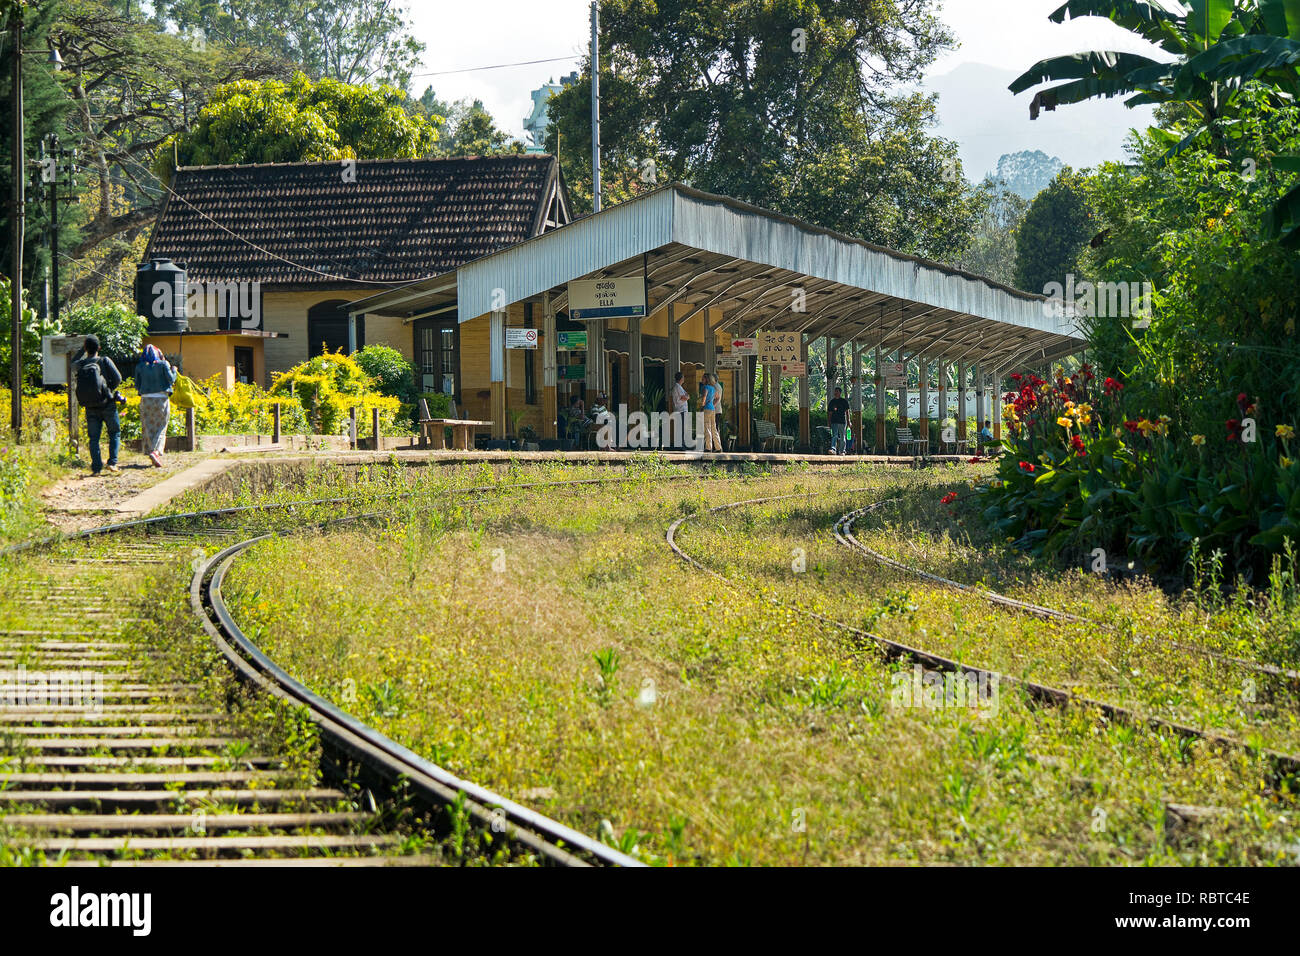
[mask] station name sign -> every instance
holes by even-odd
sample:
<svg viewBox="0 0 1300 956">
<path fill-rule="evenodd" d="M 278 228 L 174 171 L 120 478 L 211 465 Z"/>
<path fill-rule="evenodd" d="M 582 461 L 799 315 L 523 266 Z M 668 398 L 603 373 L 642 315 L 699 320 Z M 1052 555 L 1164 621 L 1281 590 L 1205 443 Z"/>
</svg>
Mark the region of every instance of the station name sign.
<svg viewBox="0 0 1300 956">
<path fill-rule="evenodd" d="M 594 280 L 576 280 L 568 283 L 569 310 L 572 320 L 583 320 L 628 317 L 644 317 L 646 313 L 646 294 L 644 276 L 610 278 Z"/>
</svg>

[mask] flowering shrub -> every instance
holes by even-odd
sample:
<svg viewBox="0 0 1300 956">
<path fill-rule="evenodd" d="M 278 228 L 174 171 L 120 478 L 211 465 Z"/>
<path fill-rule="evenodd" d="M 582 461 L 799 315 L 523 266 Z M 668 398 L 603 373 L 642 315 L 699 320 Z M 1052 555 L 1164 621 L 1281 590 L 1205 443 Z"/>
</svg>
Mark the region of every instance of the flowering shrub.
<svg viewBox="0 0 1300 956">
<path fill-rule="evenodd" d="M 373 381 L 353 358 L 345 355 L 341 351 L 318 356 L 285 372 L 274 374 L 270 395 L 295 399 L 310 423 L 315 417 L 321 434 L 340 434 L 346 426 L 350 409 L 356 408 L 359 421 L 367 421 L 372 409 L 379 409 L 381 432 L 396 433 L 395 421 L 402 408 L 401 400 L 376 392 Z"/>
<path fill-rule="evenodd" d="M 981 488 L 985 518 L 997 532 L 1039 552 L 1055 556 L 1087 553 L 1097 547 L 1122 554 L 1131 550 L 1167 571 L 1179 571 L 1195 540 L 1202 554 L 1218 549 L 1238 561 L 1238 571 L 1266 569 L 1270 554 L 1281 550 L 1285 539 L 1300 540 L 1300 471 L 1289 451 L 1295 428 L 1286 422 L 1265 430 L 1259 401 L 1241 393 L 1222 439 L 1212 446 L 1203 434 L 1184 435 L 1169 415 L 1126 415 L 1124 384 L 1108 377 L 1098 386 L 1092 368 L 1086 364 L 1072 378 L 1057 370 L 1052 383 L 1036 376 L 1011 376 L 1018 390 L 1005 395 L 1006 454 L 1000 461 L 997 481 Z"/>
</svg>

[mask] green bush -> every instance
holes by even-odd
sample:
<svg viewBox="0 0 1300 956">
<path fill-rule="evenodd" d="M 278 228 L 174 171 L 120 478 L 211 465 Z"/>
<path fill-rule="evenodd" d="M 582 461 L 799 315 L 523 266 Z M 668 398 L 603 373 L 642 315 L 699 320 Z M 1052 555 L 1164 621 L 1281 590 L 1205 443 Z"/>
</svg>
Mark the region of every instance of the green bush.
<svg viewBox="0 0 1300 956">
<path fill-rule="evenodd" d="M 416 400 L 416 390 L 413 366 L 399 351 L 388 346 L 376 344 L 365 347 L 352 355 L 352 359 L 373 381 L 376 389 L 383 394 L 397 398 L 405 405 L 414 405 Z"/>
<path fill-rule="evenodd" d="M 128 306 L 121 304 L 82 303 L 68 308 L 63 317 L 64 333 L 79 335 L 94 334 L 100 342 L 101 353 L 112 360 L 125 377 L 132 376 L 148 326 L 147 320 Z"/>
<path fill-rule="evenodd" d="M 22 307 L 22 326 L 23 330 L 22 349 L 23 380 L 31 386 L 41 382 L 42 369 L 42 336 L 56 334 L 59 330 L 51 320 L 42 321 L 34 310 L 27 306 L 28 296 L 24 291 Z M 11 336 L 9 331 L 11 312 L 11 287 L 8 278 L 0 277 L 0 310 L 4 314 L 3 331 L 0 335 L 0 368 L 4 369 L 7 385 L 11 359 Z"/>
</svg>

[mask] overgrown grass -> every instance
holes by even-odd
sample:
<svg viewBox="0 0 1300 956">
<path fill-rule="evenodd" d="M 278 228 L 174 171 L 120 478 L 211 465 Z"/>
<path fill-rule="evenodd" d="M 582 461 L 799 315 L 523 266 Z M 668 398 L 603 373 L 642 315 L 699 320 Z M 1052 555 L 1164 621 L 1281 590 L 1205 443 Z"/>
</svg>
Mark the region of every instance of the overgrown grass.
<svg viewBox="0 0 1300 956">
<path fill-rule="evenodd" d="M 898 494 L 931 503 L 975 470 L 911 472 L 861 467 L 688 481 L 641 480 L 599 487 L 516 489 L 483 497 L 450 493 L 472 476 L 453 471 L 367 525 L 341 525 L 320 535 L 271 538 L 237 563 L 226 588 L 239 620 L 276 659 L 320 693 L 450 769 L 659 863 L 764 864 L 923 862 L 1063 864 L 1284 862 L 1295 837 L 1289 794 L 1247 750 L 1221 751 L 1146 729 L 1107 724 L 1091 711 L 1035 708 L 1004 687 L 991 708 L 902 706 L 897 694 L 910 669 L 885 662 L 876 646 L 799 614 L 790 603 L 1007 673 L 1049 680 L 1261 742 L 1299 745 L 1291 697 L 1265 684 L 1248 704 L 1233 676 L 1205 659 L 1164 654 L 1117 636 L 1014 616 L 967 596 L 900 578 L 835 545 L 828 528 L 845 510 Z M 1070 593 L 1076 608 L 1123 624 L 1127 613 L 1157 628 L 1192 626 L 1149 588 L 1040 576 L 1024 566 L 1018 586 L 1044 604 Z M 727 582 L 690 569 L 665 547 L 664 528 L 683 514 L 691 517 L 679 539 Z M 922 519 L 904 510 L 862 530 L 902 549 Z M 1197 828 L 1165 826 L 1169 802 L 1223 809 Z M 978 549 L 956 527 L 929 529 L 923 553 Z M 709 507 L 737 499 L 816 491 L 818 495 L 708 515 Z M 378 471 L 361 487 L 433 481 Z M 1265 630 L 1270 621 L 1248 605 L 1238 610 Z"/>
</svg>

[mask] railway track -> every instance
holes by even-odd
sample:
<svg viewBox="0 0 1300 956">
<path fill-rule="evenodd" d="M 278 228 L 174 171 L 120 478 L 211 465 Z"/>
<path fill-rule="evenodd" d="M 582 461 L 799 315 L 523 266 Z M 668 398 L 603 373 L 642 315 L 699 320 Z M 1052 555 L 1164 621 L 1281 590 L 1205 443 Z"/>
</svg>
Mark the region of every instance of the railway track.
<svg viewBox="0 0 1300 956">
<path fill-rule="evenodd" d="M 975 595 L 996 606 L 1015 612 L 1062 623 L 1083 624 L 1109 631 L 1116 630 L 1109 623 L 1015 599 L 994 591 L 969 585 L 905 564 L 880 553 L 862 543 L 853 533 L 853 526 L 857 520 L 885 506 L 898 503 L 901 499 L 891 498 L 842 514 L 834 523 L 834 535 L 839 544 L 875 562 L 910 576 L 948 588 Z M 1177 641 L 1153 635 L 1144 635 L 1141 640 L 1154 642 L 1178 651 L 1206 656 L 1236 668 L 1300 684 L 1300 671 L 1249 660 L 1195 644 Z"/>
<path fill-rule="evenodd" d="M 10 862 L 70 865 L 337 866 L 420 865 L 447 862 L 434 848 L 446 829 L 478 832 L 490 846 L 510 846 L 512 860 L 566 866 L 642 864 L 611 847 L 440 768 L 335 707 L 284 672 L 243 634 L 221 598 L 221 581 L 238 555 L 270 535 L 201 526 L 236 515 L 350 504 L 357 499 L 329 498 L 165 516 L 110 526 L 24 546 L 22 583 L 0 596 L 0 849 Z M 308 719 L 321 743 L 320 765 L 306 769 L 289 753 L 262 745 L 243 731 L 235 715 L 202 695 L 200 684 L 175 680 L 157 643 L 141 636 L 142 594 L 191 563 L 188 606 L 241 682 Z M 455 490 L 451 496 L 637 480 L 614 477 L 482 486 Z M 161 593 L 154 602 L 184 601 L 185 594 Z M 372 512 L 333 520 L 354 520 L 383 514 Z"/>
<path fill-rule="evenodd" d="M 1064 689 L 972 665 L 902 643 L 792 603 L 772 598 L 775 603 L 818 623 L 848 634 L 863 643 L 877 646 L 888 660 L 906 660 L 931 670 L 972 676 L 977 680 L 996 681 L 999 685 L 1022 691 L 1031 702 L 1054 707 L 1080 707 L 1100 714 L 1108 720 L 1121 722 L 1136 728 L 1171 733 L 1186 740 L 1203 742 L 1217 748 L 1255 752 L 1268 761 L 1275 777 L 1300 777 L 1300 756 L 1251 746 L 1235 738 L 1194 727 L 1162 717 L 1140 713 L 1129 707 L 1083 696 Z M 709 567 L 683 549 L 677 540 L 677 534 L 694 516 L 686 515 L 672 522 L 665 534 L 667 545 L 679 559 L 739 590 L 744 590 L 746 586 Z M 860 488 L 807 492 L 744 499 L 709 508 L 704 514 L 716 514 L 741 508 L 789 500 L 833 494 L 853 494 L 872 490 Z M 841 520 L 836 520 L 834 529 L 837 536 L 842 534 Z M 848 514 L 858 514 L 867 509 L 859 509 Z M 918 572 L 927 577 L 935 577 L 925 572 Z"/>
</svg>

